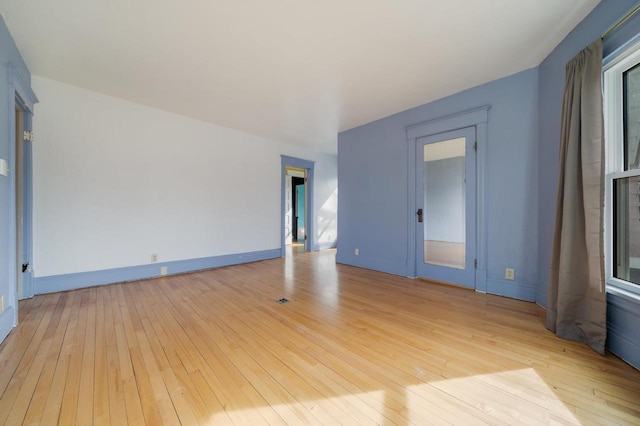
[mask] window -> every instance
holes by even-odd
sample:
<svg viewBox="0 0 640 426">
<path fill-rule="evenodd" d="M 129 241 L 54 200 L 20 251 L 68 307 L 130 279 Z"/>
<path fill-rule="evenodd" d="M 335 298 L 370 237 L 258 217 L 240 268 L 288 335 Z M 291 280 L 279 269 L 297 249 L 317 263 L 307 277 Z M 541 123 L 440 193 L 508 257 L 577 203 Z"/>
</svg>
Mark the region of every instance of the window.
<svg viewBox="0 0 640 426">
<path fill-rule="evenodd" d="M 607 287 L 609 291 L 631 293 L 640 298 L 640 40 L 627 48 L 606 64 L 604 74 L 605 142 L 606 163 L 605 168 L 605 258 Z"/>
</svg>

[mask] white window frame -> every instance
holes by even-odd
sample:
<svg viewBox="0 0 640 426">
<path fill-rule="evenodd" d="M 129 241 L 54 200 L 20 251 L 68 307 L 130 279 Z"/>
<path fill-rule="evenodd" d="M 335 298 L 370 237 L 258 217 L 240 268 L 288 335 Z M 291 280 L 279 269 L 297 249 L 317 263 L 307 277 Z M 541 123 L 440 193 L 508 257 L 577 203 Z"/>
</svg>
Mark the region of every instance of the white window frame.
<svg viewBox="0 0 640 426">
<path fill-rule="evenodd" d="M 637 40 L 605 63 L 603 70 L 604 100 L 603 98 L 604 114 L 605 157 L 605 203 L 604 234 L 605 256 L 605 275 L 607 292 L 625 295 L 640 300 L 640 286 L 614 277 L 614 250 L 613 245 L 615 229 L 613 227 L 613 183 L 615 179 L 631 177 L 640 175 L 640 169 L 624 171 L 624 145 L 623 140 L 624 134 L 623 111 L 623 73 L 640 62 L 640 40 Z"/>
</svg>

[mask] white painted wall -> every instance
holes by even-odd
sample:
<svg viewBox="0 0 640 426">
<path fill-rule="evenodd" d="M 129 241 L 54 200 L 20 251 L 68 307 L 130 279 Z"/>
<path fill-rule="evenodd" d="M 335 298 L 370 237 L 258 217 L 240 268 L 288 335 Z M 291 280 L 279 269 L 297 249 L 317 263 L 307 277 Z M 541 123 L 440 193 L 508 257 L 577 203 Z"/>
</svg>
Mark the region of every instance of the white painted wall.
<svg viewBox="0 0 640 426">
<path fill-rule="evenodd" d="M 316 247 L 322 249 L 332 247 L 336 247 L 337 237 L 337 203 L 338 197 L 337 188 L 338 184 L 337 171 L 337 157 L 325 155 L 317 158 L 315 166 L 314 199 Z"/>
<path fill-rule="evenodd" d="M 322 247 L 335 245 L 337 172 L 336 157 L 316 152 L 207 123 L 34 76 L 32 85 L 40 100 L 34 118 L 34 131 L 39 136 L 34 148 L 34 270 L 37 277 L 107 269 L 151 263 L 151 253 L 157 253 L 160 262 L 280 248 L 281 154 L 316 161 L 315 191 L 317 242 Z"/>
</svg>

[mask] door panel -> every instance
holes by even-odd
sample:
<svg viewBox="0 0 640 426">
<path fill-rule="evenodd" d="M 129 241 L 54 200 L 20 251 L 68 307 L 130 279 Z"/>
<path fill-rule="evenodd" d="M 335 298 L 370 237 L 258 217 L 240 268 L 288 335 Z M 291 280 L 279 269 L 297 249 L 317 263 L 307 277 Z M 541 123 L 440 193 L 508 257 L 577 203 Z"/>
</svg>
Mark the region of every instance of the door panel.
<svg viewBox="0 0 640 426">
<path fill-rule="evenodd" d="M 421 138 L 416 141 L 416 205 L 418 209 L 416 216 L 416 276 L 425 278 L 475 288 L 476 186 L 475 126 L 454 131 Z"/>
</svg>

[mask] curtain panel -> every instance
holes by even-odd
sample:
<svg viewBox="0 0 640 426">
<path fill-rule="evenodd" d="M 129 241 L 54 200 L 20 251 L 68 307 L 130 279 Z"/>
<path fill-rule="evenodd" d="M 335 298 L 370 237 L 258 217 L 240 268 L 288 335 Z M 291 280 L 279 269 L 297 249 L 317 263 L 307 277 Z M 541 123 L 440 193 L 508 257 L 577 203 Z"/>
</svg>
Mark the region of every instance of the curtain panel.
<svg viewBox="0 0 640 426">
<path fill-rule="evenodd" d="M 547 327 L 560 337 L 585 343 L 600 354 L 604 354 L 606 337 L 606 294 L 604 286 L 604 254 L 603 231 L 604 191 L 604 151 L 602 83 L 602 40 L 598 39 L 567 63 L 561 129 L 559 174 L 556 211 L 548 292 Z"/>
</svg>

